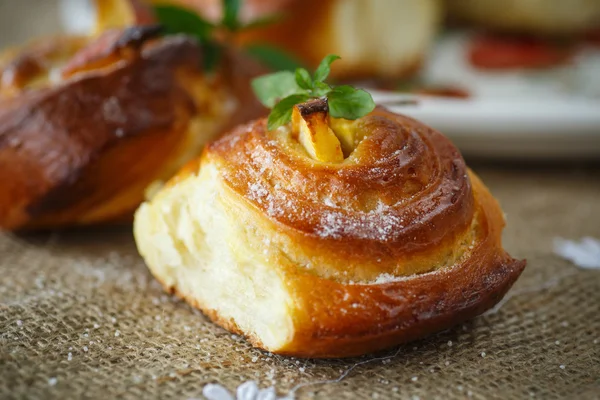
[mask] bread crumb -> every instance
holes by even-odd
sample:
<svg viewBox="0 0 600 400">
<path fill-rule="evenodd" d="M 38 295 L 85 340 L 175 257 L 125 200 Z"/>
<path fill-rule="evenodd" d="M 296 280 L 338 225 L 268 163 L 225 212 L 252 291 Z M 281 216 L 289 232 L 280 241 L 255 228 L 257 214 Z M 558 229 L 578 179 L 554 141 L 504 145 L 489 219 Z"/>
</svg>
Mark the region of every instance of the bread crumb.
<svg viewBox="0 0 600 400">
<path fill-rule="evenodd" d="M 484 358 L 486 357 L 486 353 L 485 352 L 481 352 L 481 357 Z"/>
</svg>

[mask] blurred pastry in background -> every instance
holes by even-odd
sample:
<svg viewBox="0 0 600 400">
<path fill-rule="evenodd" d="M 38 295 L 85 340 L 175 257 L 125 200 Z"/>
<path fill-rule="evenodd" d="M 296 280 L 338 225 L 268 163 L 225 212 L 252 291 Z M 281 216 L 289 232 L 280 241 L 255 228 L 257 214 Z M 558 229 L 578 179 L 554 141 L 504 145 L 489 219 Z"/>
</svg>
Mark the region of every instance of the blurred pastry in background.
<svg viewBox="0 0 600 400">
<path fill-rule="evenodd" d="M 377 77 L 382 78 L 399 78 L 411 75 L 419 69 L 437 32 L 442 10 L 438 0 L 258 0 L 247 0 L 242 4 L 241 19 L 246 22 L 273 18 L 270 24 L 242 31 L 237 37 L 238 43 L 244 46 L 263 43 L 276 46 L 293 54 L 309 67 L 314 69 L 325 55 L 333 53 L 340 55 L 344 61 L 343 65 L 333 73 L 332 77 L 345 80 Z M 153 0 L 154 3 L 175 3 L 196 9 L 207 19 L 218 21 L 221 17 L 221 0 Z"/>
<path fill-rule="evenodd" d="M 479 34 L 474 35 L 467 48 L 468 61 L 475 68 L 486 70 L 529 69 L 544 69 L 570 64 L 580 49 L 581 39 L 592 34 L 600 25 L 600 0 L 577 0 L 573 1 L 551 0 L 446 0 L 448 19 L 451 23 L 465 23 L 480 30 Z"/>
<path fill-rule="evenodd" d="M 600 26 L 600 0 L 458 0 L 445 0 L 450 19 L 470 23 L 476 26 L 508 33 L 561 36 L 583 34 Z"/>
<path fill-rule="evenodd" d="M 146 190 L 169 178 L 190 159 L 198 155 L 204 143 L 225 129 L 246 119 L 244 112 L 255 118 L 263 109 L 239 98 L 236 86 L 238 82 L 230 76 L 232 68 L 221 68 L 207 76 L 202 65 L 203 51 L 195 40 L 182 36 L 158 37 L 156 25 L 109 29 L 97 36 L 71 36 L 42 39 L 24 47 L 7 51 L 0 58 L 0 180 L 3 189 L 0 193 L 0 228 L 12 230 L 41 229 L 131 220 L 133 211 L 144 199 Z M 226 53 L 222 59 L 239 56 Z"/>
</svg>

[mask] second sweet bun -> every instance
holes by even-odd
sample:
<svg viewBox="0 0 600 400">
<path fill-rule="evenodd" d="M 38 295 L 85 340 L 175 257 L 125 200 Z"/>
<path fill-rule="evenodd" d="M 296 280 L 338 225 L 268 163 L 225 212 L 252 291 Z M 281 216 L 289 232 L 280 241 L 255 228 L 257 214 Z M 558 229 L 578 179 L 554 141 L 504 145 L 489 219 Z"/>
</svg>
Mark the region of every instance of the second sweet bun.
<svg viewBox="0 0 600 400">
<path fill-rule="evenodd" d="M 151 200 L 143 204 L 136 214 L 134 228 L 138 248 L 155 277 L 171 292 L 177 293 L 220 325 L 247 338 L 254 345 L 274 353 L 303 357 L 348 357 L 379 350 L 449 328 L 494 306 L 522 272 L 526 262 L 513 259 L 502 247 L 501 234 L 504 224 L 503 211 L 478 177 L 468 169 L 458 150 L 440 133 L 412 119 L 379 108 L 355 122 L 327 117 L 327 103 L 318 101 L 296 106 L 292 123 L 269 132 L 263 119 L 244 125 L 207 146 L 201 158 L 189 164 Z"/>
<path fill-rule="evenodd" d="M 0 229 L 30 230 L 131 220 L 135 209 L 144 199 L 146 188 L 155 181 L 166 181 L 187 161 L 198 155 L 203 145 L 237 119 L 238 104 L 235 89 L 221 76 L 208 77 L 203 71 L 201 47 L 194 40 L 181 36 L 157 37 L 158 28 L 151 26 L 111 29 L 97 37 L 60 37 L 41 40 L 25 47 L 9 51 L 0 60 L 0 183 Z M 250 102 L 244 108 L 256 117 L 257 107 Z"/>
</svg>

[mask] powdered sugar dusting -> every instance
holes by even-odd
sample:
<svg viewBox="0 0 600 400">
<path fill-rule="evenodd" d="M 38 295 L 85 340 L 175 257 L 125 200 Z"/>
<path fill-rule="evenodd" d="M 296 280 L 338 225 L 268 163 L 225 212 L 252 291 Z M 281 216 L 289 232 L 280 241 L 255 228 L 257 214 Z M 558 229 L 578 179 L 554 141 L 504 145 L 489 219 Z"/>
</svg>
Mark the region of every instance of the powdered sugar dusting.
<svg viewBox="0 0 600 400">
<path fill-rule="evenodd" d="M 403 227 L 403 219 L 389 212 L 385 212 L 383 208 L 378 208 L 368 213 L 356 213 L 353 215 L 348 215 L 338 211 L 327 211 L 322 214 L 319 225 L 316 230 L 316 233 L 323 238 L 339 238 L 346 235 L 356 237 L 360 239 L 371 239 L 383 241 L 393 240 Z"/>
<path fill-rule="evenodd" d="M 561 257 L 570 261 L 571 261 L 580 268 L 589 269 L 600 269 L 600 241 L 591 237 L 585 237 L 578 241 L 568 240 L 561 238 L 555 238 L 554 243 L 554 252 Z"/>
<path fill-rule="evenodd" d="M 394 282 L 406 279 L 406 277 L 400 277 L 387 273 L 382 273 L 377 277 L 373 283 L 376 284 L 382 284 Z"/>
</svg>

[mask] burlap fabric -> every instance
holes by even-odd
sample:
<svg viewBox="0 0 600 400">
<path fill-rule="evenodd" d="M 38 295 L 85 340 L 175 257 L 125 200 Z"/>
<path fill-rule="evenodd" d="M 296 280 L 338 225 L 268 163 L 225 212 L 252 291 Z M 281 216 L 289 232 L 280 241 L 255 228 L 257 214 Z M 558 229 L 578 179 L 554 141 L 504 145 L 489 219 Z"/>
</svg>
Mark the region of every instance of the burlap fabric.
<svg viewBox="0 0 600 400">
<path fill-rule="evenodd" d="M 0 349 L 0 398 L 200 398 L 204 384 L 216 381 L 231 389 L 248 380 L 257 380 L 261 387 L 274 385 L 282 396 L 299 384 L 308 384 L 295 392 L 296 397 L 349 398 L 492 399 L 540 398 L 545 399 L 575 399 L 600 398 L 600 271 L 580 269 L 552 254 L 553 237 L 578 238 L 585 235 L 600 238 L 600 173 L 599 169 L 526 172 L 526 169 L 498 170 L 487 167 L 478 171 L 502 203 L 509 219 L 504 242 L 514 256 L 528 259 L 528 266 L 500 309 L 451 330 L 377 355 L 349 360 L 318 361 L 283 358 L 252 349 L 243 340 L 215 326 L 185 304 L 163 294 L 138 257 L 128 230 L 60 233 L 23 237 L 0 235 Z"/>
</svg>

